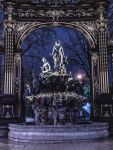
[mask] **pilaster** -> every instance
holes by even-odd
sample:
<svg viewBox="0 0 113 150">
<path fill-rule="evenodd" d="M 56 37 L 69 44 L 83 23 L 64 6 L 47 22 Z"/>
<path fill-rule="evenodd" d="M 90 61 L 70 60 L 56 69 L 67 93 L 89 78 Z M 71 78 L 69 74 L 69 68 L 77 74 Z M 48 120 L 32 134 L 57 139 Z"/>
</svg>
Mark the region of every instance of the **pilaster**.
<svg viewBox="0 0 113 150">
<path fill-rule="evenodd" d="M 105 19 L 104 14 L 104 7 L 101 5 L 100 5 L 98 10 L 100 15 L 100 17 L 97 24 L 98 30 L 98 40 L 99 56 L 99 73 L 100 71 L 99 78 L 99 94 L 105 93 L 109 93 L 109 87 L 108 72 L 108 57 L 107 50 L 108 42 L 107 44 L 108 32 L 107 23 L 107 19 Z"/>
<path fill-rule="evenodd" d="M 13 87 L 13 78 L 14 62 L 14 56 L 15 40 L 15 34 L 14 27 L 15 29 L 15 24 L 12 18 L 13 12 L 13 8 L 11 3 L 8 3 L 7 7 L 5 11 L 6 11 L 7 17 L 6 17 L 4 22 L 5 32 L 5 66 L 4 64 L 5 68 L 4 66 L 5 71 L 4 86 L 4 94 L 8 94 L 9 96 L 9 94 L 13 95 L 14 94 Z"/>
<path fill-rule="evenodd" d="M 22 104 L 21 100 L 22 96 L 20 95 L 22 94 L 21 91 L 21 79 L 22 81 L 21 72 L 21 53 L 17 52 L 19 53 L 15 53 L 14 58 L 14 94 L 17 98 L 18 97 L 19 102 L 18 109 L 18 115 L 21 116 L 21 108 L 22 110 L 21 106 L 21 102 Z"/>
</svg>

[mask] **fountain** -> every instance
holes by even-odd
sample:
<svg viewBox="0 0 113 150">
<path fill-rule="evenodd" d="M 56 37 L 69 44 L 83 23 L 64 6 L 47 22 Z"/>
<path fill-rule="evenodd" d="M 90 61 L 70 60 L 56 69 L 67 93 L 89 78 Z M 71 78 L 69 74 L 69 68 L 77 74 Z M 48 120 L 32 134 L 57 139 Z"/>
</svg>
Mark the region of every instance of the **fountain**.
<svg viewBox="0 0 113 150">
<path fill-rule="evenodd" d="M 35 94 L 31 96 L 27 96 L 26 99 L 31 102 L 35 117 L 35 121 L 36 125 L 57 125 L 74 124 L 76 123 L 78 118 L 80 118 L 80 111 L 87 100 L 87 98 L 80 94 L 80 90 L 78 90 L 80 87 L 80 83 L 72 78 L 72 75 L 67 73 L 66 66 L 67 62 L 68 64 L 67 58 L 64 53 L 64 51 L 60 41 L 56 41 L 51 54 L 49 54 L 53 57 L 54 65 L 54 70 L 52 73 L 51 68 L 52 68 L 46 58 L 42 58 L 43 65 L 41 68 L 42 71 L 39 76 L 39 81 L 38 88 L 41 91 L 35 92 Z"/>
<path fill-rule="evenodd" d="M 30 105 L 31 103 L 34 114 L 35 122 L 35 126 L 31 125 L 9 125 L 9 139 L 14 141 L 23 142 L 42 142 L 40 143 L 72 141 L 84 139 L 91 139 L 107 137 L 108 135 L 108 124 L 104 123 L 103 124 L 97 123 L 91 123 L 88 119 L 88 121 L 81 117 L 81 110 L 83 107 L 87 102 L 87 97 L 84 97 L 83 94 L 80 89 L 81 89 L 81 84 L 73 79 L 71 73 L 68 74 L 66 68 L 66 64 L 68 63 L 67 58 L 64 53 L 64 51 L 60 41 L 56 41 L 51 54 L 50 55 L 52 56 L 54 63 L 54 69 L 52 72 L 52 68 L 50 64 L 46 58 L 42 58 L 42 61 L 43 65 L 41 68 L 42 71 L 39 76 L 39 80 L 38 81 L 36 80 L 32 82 L 36 85 L 34 85 L 33 95 L 29 96 L 26 96 L 26 101 L 30 102 Z M 79 123 L 82 122 L 82 124 Z"/>
</svg>

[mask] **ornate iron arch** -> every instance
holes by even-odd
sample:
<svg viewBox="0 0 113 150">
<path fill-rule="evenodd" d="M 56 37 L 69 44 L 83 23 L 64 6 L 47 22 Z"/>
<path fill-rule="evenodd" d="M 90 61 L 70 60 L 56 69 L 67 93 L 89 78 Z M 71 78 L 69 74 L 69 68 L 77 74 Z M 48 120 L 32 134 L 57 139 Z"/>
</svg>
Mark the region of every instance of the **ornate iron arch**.
<svg viewBox="0 0 113 150">
<path fill-rule="evenodd" d="M 21 100 L 21 55 L 20 47 L 21 43 L 26 36 L 32 31 L 38 27 L 39 28 L 50 26 L 62 26 L 77 29 L 85 35 L 89 42 L 91 48 L 92 48 L 90 57 L 91 61 L 91 68 L 92 74 L 91 78 L 92 84 L 91 91 L 92 89 L 92 99 L 95 100 L 100 94 L 105 93 L 109 93 L 108 71 L 107 56 L 108 40 L 107 13 L 107 9 L 109 4 L 109 0 L 69 0 L 3 0 L 3 6 L 5 13 L 4 23 L 5 27 L 5 37 L 4 41 L 5 57 L 4 67 L 5 71 L 4 76 L 4 94 L 12 95 L 16 95 Z M 15 93 L 15 85 L 18 81 L 18 86 L 16 89 L 17 93 Z M 94 108 L 96 101 L 92 101 Z M 96 115 L 96 112 L 93 113 Z"/>
<path fill-rule="evenodd" d="M 59 27 L 63 27 L 76 29 L 82 33 L 86 38 L 89 42 L 89 44 L 91 48 L 95 48 L 96 46 L 96 37 L 95 39 L 94 35 L 90 34 L 93 32 L 90 32 L 89 28 L 88 30 L 88 26 L 87 28 L 82 25 L 84 24 L 71 23 L 67 23 L 60 22 L 56 23 L 39 23 L 41 24 L 37 23 L 29 25 L 29 28 L 26 24 L 26 27 L 20 32 L 20 36 L 18 37 L 17 44 L 17 49 L 21 49 L 21 44 L 23 40 L 27 37 L 27 35 L 36 29 L 40 28 L 51 27 L 57 27 L 55 26 Z M 93 30 L 92 27 L 91 30 Z"/>
</svg>

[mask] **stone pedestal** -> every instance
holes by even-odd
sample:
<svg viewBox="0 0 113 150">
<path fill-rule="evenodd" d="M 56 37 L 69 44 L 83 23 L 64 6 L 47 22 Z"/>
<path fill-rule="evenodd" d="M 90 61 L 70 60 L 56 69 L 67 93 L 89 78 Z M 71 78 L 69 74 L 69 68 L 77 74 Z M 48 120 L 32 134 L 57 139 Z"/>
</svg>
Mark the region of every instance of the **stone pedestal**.
<svg viewBox="0 0 113 150">
<path fill-rule="evenodd" d="M 18 106 L 17 108 L 18 103 L 18 99 L 12 95 L 1 95 L 0 98 L 0 137 L 7 137 L 8 135 L 8 124 L 11 123 L 17 123 L 18 119 L 18 112 L 17 114 Z"/>
<path fill-rule="evenodd" d="M 0 138 L 4 138 L 8 137 L 8 126 L 0 126 Z"/>
<path fill-rule="evenodd" d="M 97 100 L 96 103 L 96 118 L 100 120 L 99 121 L 109 122 L 109 121 L 111 117 L 113 121 L 113 98 L 111 94 L 101 94 Z"/>
<path fill-rule="evenodd" d="M 6 124 L 7 123 L 11 123 L 10 122 L 10 119 L 11 121 L 16 119 L 18 116 L 17 109 L 18 111 L 17 107 L 18 103 L 18 99 L 12 95 L 3 95 L 1 96 L 0 97 L 0 119 L 5 120 L 6 120 Z M 8 119 L 9 121 L 7 122 Z"/>
</svg>

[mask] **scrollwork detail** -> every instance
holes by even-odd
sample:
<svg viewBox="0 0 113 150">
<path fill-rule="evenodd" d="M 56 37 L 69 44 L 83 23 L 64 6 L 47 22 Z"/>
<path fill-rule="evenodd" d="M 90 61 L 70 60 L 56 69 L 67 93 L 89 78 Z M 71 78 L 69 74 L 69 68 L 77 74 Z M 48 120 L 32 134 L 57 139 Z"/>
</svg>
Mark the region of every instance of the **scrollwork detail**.
<svg viewBox="0 0 113 150">
<path fill-rule="evenodd" d="M 32 0 L 33 3 L 38 4 L 43 4 L 56 5 L 70 4 L 75 4 L 81 1 L 79 0 Z"/>
<path fill-rule="evenodd" d="M 51 16 L 53 19 L 52 21 L 59 21 L 59 17 L 63 16 L 65 13 L 63 10 L 52 10 L 54 11 L 50 10 L 47 12 L 47 15 Z"/>
<path fill-rule="evenodd" d="M 103 32 L 107 30 L 107 24 L 108 20 L 106 19 L 105 19 L 104 15 L 105 9 L 101 4 L 98 10 L 99 15 L 99 19 L 96 21 L 97 29 L 97 30 L 101 30 L 99 31 Z"/>
</svg>

